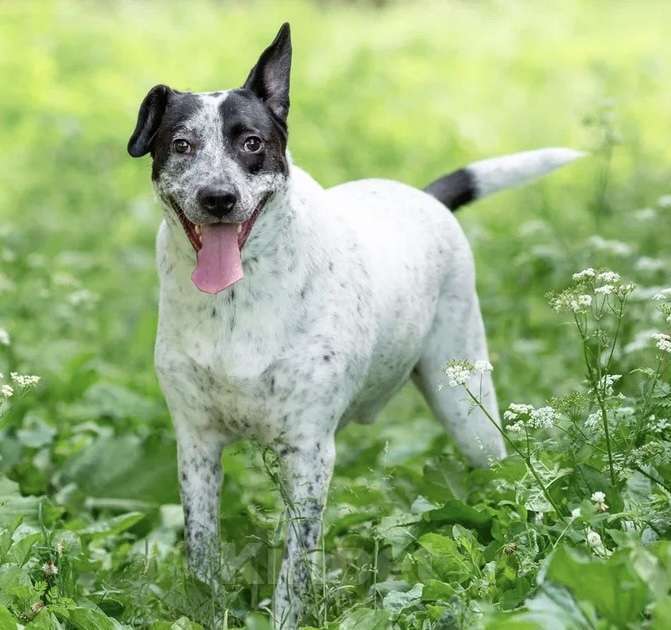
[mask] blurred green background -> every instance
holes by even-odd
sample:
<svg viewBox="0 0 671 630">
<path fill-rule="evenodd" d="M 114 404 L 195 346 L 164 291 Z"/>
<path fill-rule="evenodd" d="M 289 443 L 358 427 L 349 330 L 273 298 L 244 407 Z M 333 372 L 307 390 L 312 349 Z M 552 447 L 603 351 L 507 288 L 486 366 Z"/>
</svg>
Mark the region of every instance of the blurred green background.
<svg viewBox="0 0 671 630">
<path fill-rule="evenodd" d="M 547 0 L 412 2 L 122 2 L 5 0 L 0 6 L 0 327 L 11 333 L 11 345 L 0 348 L 0 372 L 17 369 L 43 376 L 38 391 L 16 401 L 2 423 L 0 471 L 16 481 L 24 494 L 47 495 L 71 517 L 86 523 L 102 509 L 150 508 L 177 501 L 172 433 L 152 369 L 157 291 L 152 242 L 162 213 L 151 192 L 149 159 L 131 160 L 124 150 L 141 100 L 152 85 L 162 82 L 181 90 L 206 91 L 238 86 L 283 21 L 291 21 L 294 46 L 289 142 L 294 161 L 326 186 L 362 177 L 388 177 L 419 186 L 472 160 L 543 146 L 567 146 L 592 151 L 592 156 L 528 188 L 502 194 L 459 212 L 477 258 L 480 291 L 501 403 L 524 399 L 536 403 L 574 387 L 581 379 L 579 347 L 566 342 L 566 329 L 546 305 L 545 292 L 562 287 L 572 272 L 585 266 L 607 265 L 649 287 L 668 284 L 671 173 L 671 3 L 665 1 Z M 372 428 L 350 427 L 343 432 L 331 510 L 335 514 L 369 483 L 378 487 L 382 514 L 413 480 L 411 471 L 403 482 L 384 477 L 394 465 L 413 470 L 451 447 L 410 388 L 406 389 Z M 271 531 L 277 500 L 255 454 L 242 445 L 227 453 L 225 535 L 244 536 Z"/>
<path fill-rule="evenodd" d="M 534 294 L 502 292 L 510 279 L 521 290 L 532 264 L 515 267 L 516 258 L 533 256 L 519 229 L 528 220 L 545 219 L 568 261 L 580 258 L 579 239 L 599 230 L 615 234 L 637 228 L 631 210 L 654 200 L 668 180 L 671 115 L 670 47 L 665 27 L 671 17 L 669 2 L 392 2 L 380 8 L 368 3 L 248 2 L 82 2 L 49 0 L 0 3 L 0 71 L 4 79 L 0 103 L 3 131 L 0 158 L 0 211 L 3 244 L 15 253 L 3 264 L 3 283 L 14 287 L 3 292 L 3 325 L 16 325 L 15 335 L 29 364 L 56 370 L 86 347 L 111 368 L 133 373 L 133 382 L 152 388 L 151 347 L 155 318 L 156 284 L 152 261 L 152 241 L 161 214 L 150 189 L 148 160 L 132 161 L 124 151 L 141 100 L 151 86 L 162 81 L 179 89 L 206 90 L 237 86 L 284 19 L 293 24 L 294 51 L 290 145 L 294 160 L 327 186 L 349 179 L 373 176 L 388 177 L 419 185 L 474 159 L 535 147 L 560 145 L 598 151 L 606 129 L 585 124 L 585 118 L 609 118 L 624 146 L 614 147 L 607 206 L 594 186 L 604 166 L 600 154 L 532 188 L 500 196 L 461 213 L 476 250 L 485 311 L 504 381 L 521 321 L 533 317 Z M 67 273 L 97 301 L 79 304 L 70 317 L 56 318 L 63 305 L 44 283 L 53 283 Z M 595 215 L 609 215 L 616 201 L 621 207 L 617 223 L 595 225 Z M 516 372 L 517 394 L 543 377 L 534 372 L 530 380 Z M 22 271 L 40 263 L 51 271 L 42 278 Z M 27 305 L 15 315 L 12 302 Z"/>
</svg>

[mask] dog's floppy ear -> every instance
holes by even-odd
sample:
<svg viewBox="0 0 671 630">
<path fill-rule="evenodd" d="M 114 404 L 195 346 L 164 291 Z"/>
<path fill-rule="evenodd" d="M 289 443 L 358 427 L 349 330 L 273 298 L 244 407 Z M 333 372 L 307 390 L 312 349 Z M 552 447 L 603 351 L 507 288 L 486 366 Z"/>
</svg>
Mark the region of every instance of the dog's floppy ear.
<svg viewBox="0 0 671 630">
<path fill-rule="evenodd" d="M 292 47 L 291 42 L 290 27 L 288 23 L 284 23 L 272 43 L 261 55 L 258 61 L 251 71 L 243 87 L 252 90 L 260 99 L 264 101 L 274 115 L 285 124 L 289 109 L 289 93 Z"/>
<path fill-rule="evenodd" d="M 133 157 L 140 157 L 146 154 L 150 151 L 153 140 L 159 126 L 168 101 L 169 96 L 172 91 L 167 85 L 155 85 L 148 93 L 144 99 L 140 107 L 136 126 L 128 142 L 128 153 Z"/>
</svg>

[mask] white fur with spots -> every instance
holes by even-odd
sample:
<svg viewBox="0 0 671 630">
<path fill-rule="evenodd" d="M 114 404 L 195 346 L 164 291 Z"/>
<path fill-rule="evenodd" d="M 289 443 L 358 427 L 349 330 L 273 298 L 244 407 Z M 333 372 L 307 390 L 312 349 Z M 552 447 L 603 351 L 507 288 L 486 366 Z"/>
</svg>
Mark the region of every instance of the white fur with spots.
<svg viewBox="0 0 671 630">
<path fill-rule="evenodd" d="M 275 181 L 275 192 L 257 221 L 242 254 L 245 276 L 239 283 L 215 296 L 202 293 L 190 281 L 196 257 L 170 207 L 157 235 L 157 257 L 160 280 L 160 308 L 155 360 L 158 374 L 177 432 L 182 495 L 186 513 L 186 539 L 190 565 L 203 580 L 216 581 L 221 447 L 237 439 L 250 438 L 273 448 L 279 457 L 290 503 L 286 556 L 279 575 L 274 602 L 276 626 L 295 629 L 302 614 L 311 572 L 306 563 L 319 545 L 321 516 L 333 468 L 335 431 L 350 420 L 369 421 L 413 373 L 434 412 L 473 464 L 484 465 L 505 455 L 504 444 L 494 425 L 457 390 L 440 389 L 441 368 L 449 359 L 488 360 L 487 346 L 475 288 L 475 275 L 471 250 L 455 217 L 431 195 L 400 183 L 375 179 L 352 182 L 325 190 L 303 171 L 292 165 L 289 178 Z M 242 191 L 250 178 L 242 175 L 212 146 L 209 159 L 235 178 Z M 492 417 L 499 418 L 492 380 L 487 376 L 480 387 Z M 188 175 L 201 180 L 210 176 L 206 165 Z M 251 183 L 250 199 L 261 188 Z M 202 125 L 217 124 L 203 114 Z M 483 187 L 486 169 L 477 170 Z"/>
</svg>

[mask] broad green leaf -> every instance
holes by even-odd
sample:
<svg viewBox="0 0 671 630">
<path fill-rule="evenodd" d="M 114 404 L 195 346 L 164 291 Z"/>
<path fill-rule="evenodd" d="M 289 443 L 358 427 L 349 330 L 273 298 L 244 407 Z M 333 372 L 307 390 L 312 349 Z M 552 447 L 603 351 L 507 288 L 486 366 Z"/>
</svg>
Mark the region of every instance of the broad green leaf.
<svg viewBox="0 0 671 630">
<path fill-rule="evenodd" d="M 178 503 L 176 456 L 175 440 L 154 438 L 145 440 L 133 435 L 124 435 L 119 437 L 103 437 L 72 457 L 64 467 L 63 475 L 66 480 L 74 481 L 85 494 L 96 497 L 135 499 L 147 502 L 164 503 Z"/>
<path fill-rule="evenodd" d="M 451 538 L 435 533 L 429 533 L 424 535 L 419 539 L 420 549 L 415 552 L 413 556 L 417 564 L 417 570 L 418 578 L 423 582 L 432 579 L 447 582 L 455 581 L 461 582 L 469 577 L 473 572 L 474 568 L 472 564 L 460 551 L 457 542 Z"/>
<path fill-rule="evenodd" d="M 398 616 L 403 609 L 421 602 L 423 588 L 423 584 L 415 584 L 410 590 L 402 591 L 397 590 L 388 592 L 384 597 L 383 602 L 383 608 L 389 611 L 393 617 Z"/>
<path fill-rule="evenodd" d="M 455 587 L 451 584 L 432 579 L 427 581 L 424 585 L 422 593 L 422 600 L 425 601 L 449 600 L 455 593 Z"/>
<path fill-rule="evenodd" d="M 0 475 L 0 527 L 9 527 L 14 525 L 18 519 L 27 523 L 36 524 L 38 515 L 38 507 L 44 498 L 30 496 L 26 497 L 21 496 L 18 484 Z"/>
<path fill-rule="evenodd" d="M 353 611 L 346 613 L 337 626 L 337 630 L 389 630 L 389 613 L 384 610 L 376 610 L 365 608 L 358 608 Z"/>
<path fill-rule="evenodd" d="M 13 543 L 7 554 L 7 559 L 21 566 L 26 562 L 34 545 L 43 538 L 42 534 L 39 532 L 34 532 L 20 537 L 20 538 Z"/>
<path fill-rule="evenodd" d="M 489 532 L 492 519 L 490 515 L 484 512 L 475 509 L 458 500 L 450 500 L 440 508 L 428 511 L 423 514 L 423 519 L 433 523 L 458 523 L 466 527 L 475 529 L 480 533 L 486 536 Z"/>
<path fill-rule="evenodd" d="M 526 602 L 526 609 L 509 613 L 500 613 L 490 616 L 485 624 L 485 630 L 517 630 L 517 628 L 529 630 L 592 630 L 595 626 L 594 622 L 581 610 L 568 592 L 560 587 L 546 585 L 532 598 Z"/>
<path fill-rule="evenodd" d="M 385 544 L 390 545 L 393 559 L 399 558 L 404 550 L 417 539 L 413 532 L 413 525 L 421 519 L 418 515 L 406 513 L 398 513 L 382 518 L 375 530 Z"/>
<path fill-rule="evenodd" d="M 18 621 L 15 618 L 4 605 L 0 605 L 0 628 L 3 630 L 16 630 Z"/>
<path fill-rule="evenodd" d="M 557 549 L 551 559 L 547 568 L 546 579 L 566 587 L 578 600 L 591 603 L 599 613 L 614 623 L 627 623 L 639 619 L 650 597 L 648 587 L 636 572 L 627 551 L 618 551 L 606 560 L 594 558 L 564 545 Z"/>
<path fill-rule="evenodd" d="M 144 518 L 144 514 L 136 512 L 133 512 L 108 519 L 100 520 L 78 531 L 80 535 L 89 537 L 93 540 L 100 539 L 119 534 L 129 529 Z"/>
<path fill-rule="evenodd" d="M 671 626 L 671 596 L 665 595 L 655 601 L 652 614 L 652 621 L 650 626 L 651 630 L 668 630 Z"/>
<path fill-rule="evenodd" d="M 121 624 L 116 620 L 106 615 L 100 610 L 96 608 L 80 607 L 72 609 L 68 613 L 68 619 L 71 624 L 79 630 L 121 630 L 128 627 Z"/>
<path fill-rule="evenodd" d="M 48 608 L 44 608 L 26 625 L 26 630 L 61 630 L 62 625 L 54 614 Z"/>
</svg>

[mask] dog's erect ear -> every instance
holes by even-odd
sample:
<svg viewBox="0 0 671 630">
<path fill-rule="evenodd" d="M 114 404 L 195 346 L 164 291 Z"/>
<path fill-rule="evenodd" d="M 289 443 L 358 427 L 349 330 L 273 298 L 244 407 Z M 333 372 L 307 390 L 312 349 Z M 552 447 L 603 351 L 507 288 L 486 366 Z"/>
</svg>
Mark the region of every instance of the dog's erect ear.
<svg viewBox="0 0 671 630">
<path fill-rule="evenodd" d="M 289 107 L 289 90 L 292 49 L 291 42 L 290 27 L 288 23 L 284 23 L 272 43 L 261 55 L 258 61 L 251 71 L 243 87 L 252 90 L 260 99 L 264 101 L 274 115 L 284 123 L 286 123 Z"/>
<path fill-rule="evenodd" d="M 159 126 L 167 104 L 169 96 L 172 91 L 167 85 L 157 85 L 150 90 L 144 99 L 139 110 L 136 127 L 131 136 L 128 143 L 128 153 L 133 157 L 140 157 L 146 154 L 150 151 L 153 140 Z"/>
</svg>

